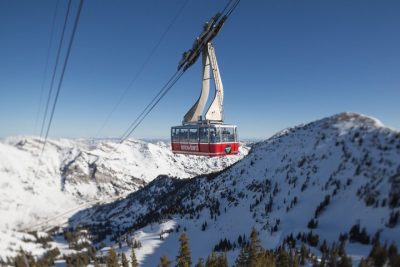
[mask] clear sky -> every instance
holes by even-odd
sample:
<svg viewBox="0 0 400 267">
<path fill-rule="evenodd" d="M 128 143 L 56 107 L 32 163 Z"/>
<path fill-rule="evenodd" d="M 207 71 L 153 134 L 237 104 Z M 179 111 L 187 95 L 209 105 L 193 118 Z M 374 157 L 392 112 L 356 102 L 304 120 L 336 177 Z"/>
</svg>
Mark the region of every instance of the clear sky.
<svg viewBox="0 0 400 267">
<path fill-rule="evenodd" d="M 400 1 L 352 0 L 322 1 L 242 0 L 214 42 L 225 91 L 225 122 L 238 125 L 240 138 L 266 138 L 284 128 L 346 111 L 358 112 L 378 118 L 387 126 L 400 129 Z M 98 132 L 121 95 L 135 76 L 182 5 L 184 0 L 155 0 L 137 1 L 85 0 L 80 20 L 50 133 L 50 137 L 99 137 Z M 45 73 L 52 21 L 57 1 L 0 0 L 0 137 L 12 135 L 38 135 L 61 31 L 67 0 L 59 0 L 53 42 L 50 49 L 49 66 Z M 195 37 L 201 32 L 203 23 L 224 7 L 228 0 L 188 0 L 187 4 L 136 81 L 99 135 L 103 137 L 119 137 L 174 72 L 183 52 L 190 48 Z M 175 86 L 138 128 L 132 137 L 169 138 L 170 126 L 179 125 L 185 113 L 197 99 L 200 91 L 200 61 L 185 73 Z M 78 2 L 73 0 L 72 15 L 76 12 Z M 40 97 L 43 80 L 45 85 L 41 102 Z M 67 33 L 71 31 L 70 22 Z"/>
</svg>

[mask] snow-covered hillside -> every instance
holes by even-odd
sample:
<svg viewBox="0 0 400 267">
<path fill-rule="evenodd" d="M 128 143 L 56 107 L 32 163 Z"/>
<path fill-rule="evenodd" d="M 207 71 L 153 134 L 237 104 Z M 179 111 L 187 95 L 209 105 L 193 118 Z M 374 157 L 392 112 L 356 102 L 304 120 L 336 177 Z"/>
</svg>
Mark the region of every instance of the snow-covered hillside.
<svg viewBox="0 0 400 267">
<path fill-rule="evenodd" d="M 101 205 L 79 212 L 70 219 L 70 226 L 86 225 L 97 239 L 112 245 L 120 252 L 130 252 L 127 242 L 133 238 L 141 241 L 143 247 L 136 249 L 139 260 L 143 266 L 156 266 L 161 256 L 165 255 L 172 261 L 178 253 L 178 237 L 183 230 L 187 232 L 194 262 L 199 257 L 205 258 L 220 241 L 226 238 L 232 244 L 237 244 L 239 236 L 248 235 L 252 226 L 256 227 L 263 244 L 266 248 L 275 248 L 290 234 L 300 237 L 311 233 L 319 235 L 319 245 L 324 240 L 330 242 L 337 241 L 340 234 L 347 234 L 353 226 L 359 224 L 372 237 L 378 230 L 382 241 L 400 243 L 400 233 L 399 224 L 392 216 L 400 211 L 400 132 L 385 127 L 375 119 L 353 113 L 343 113 L 285 130 L 266 140 L 255 145 L 247 157 L 218 174 L 200 176 L 193 179 L 180 180 L 167 176 L 161 176 L 142 189 L 125 198 L 109 204 Z M 372 247 L 355 242 L 347 245 L 348 252 L 356 261 Z M 230 265 L 240 250 L 236 248 L 228 253 Z"/>
<path fill-rule="evenodd" d="M 121 144 L 108 140 L 89 141 L 64 139 L 56 140 L 49 140 L 39 162 L 38 158 L 42 148 L 42 141 L 34 137 L 10 137 L 0 142 L 0 252 L 7 256 L 8 247 L 19 250 L 18 235 L 15 230 L 27 230 L 39 228 L 47 222 L 46 218 L 50 218 L 48 224 L 57 224 L 78 210 L 89 207 L 98 202 L 108 202 L 124 196 L 140 188 L 158 176 L 163 175 L 185 178 L 221 170 L 237 161 L 247 154 L 248 147 L 243 146 L 238 156 L 219 158 L 196 157 L 172 154 L 168 144 L 161 142 L 152 143 L 135 140 L 128 140 Z"/>
</svg>

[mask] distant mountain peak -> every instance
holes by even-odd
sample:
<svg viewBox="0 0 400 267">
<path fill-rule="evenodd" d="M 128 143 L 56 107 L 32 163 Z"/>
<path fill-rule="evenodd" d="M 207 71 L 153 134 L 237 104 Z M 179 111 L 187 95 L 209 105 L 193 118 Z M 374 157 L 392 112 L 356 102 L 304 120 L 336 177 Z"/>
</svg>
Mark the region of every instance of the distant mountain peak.
<svg viewBox="0 0 400 267">
<path fill-rule="evenodd" d="M 383 123 L 378 120 L 378 119 L 363 114 L 352 112 L 344 112 L 331 116 L 330 118 L 338 123 L 345 122 L 350 122 L 359 125 L 364 125 L 378 127 L 384 127 Z"/>
<path fill-rule="evenodd" d="M 311 133 L 316 130 L 332 128 L 332 129 L 339 130 L 339 132 L 343 133 L 350 129 L 364 128 L 368 128 L 370 130 L 383 128 L 388 129 L 384 124 L 377 119 L 373 117 L 358 113 L 354 112 L 342 112 L 337 114 L 320 119 L 316 120 L 306 124 L 302 124 L 284 129 L 278 132 L 269 139 L 265 140 L 266 141 L 278 139 L 289 134 L 294 134 L 301 130 L 306 131 Z"/>
</svg>

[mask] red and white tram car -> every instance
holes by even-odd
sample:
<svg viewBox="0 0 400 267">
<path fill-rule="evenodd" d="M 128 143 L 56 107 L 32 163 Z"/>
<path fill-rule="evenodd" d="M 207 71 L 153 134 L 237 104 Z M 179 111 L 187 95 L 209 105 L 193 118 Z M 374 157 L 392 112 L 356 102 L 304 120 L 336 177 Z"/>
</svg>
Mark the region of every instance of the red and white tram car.
<svg viewBox="0 0 400 267">
<path fill-rule="evenodd" d="M 184 71 L 194 64 L 201 54 L 202 56 L 202 80 L 201 93 L 198 99 L 184 117 L 182 126 L 175 126 L 171 128 L 171 144 L 172 152 L 176 153 L 207 156 L 219 156 L 234 155 L 238 153 L 239 145 L 237 137 L 237 127 L 234 125 L 223 124 L 223 86 L 216 57 L 215 50 L 211 41 L 217 35 L 228 16 L 219 13 L 204 25 L 202 33 L 195 41 L 191 49 L 185 52 L 181 60 L 178 65 L 178 69 Z M 209 95 L 210 87 L 210 80 L 214 81 L 215 89 L 215 93 L 214 98 L 204 115 L 203 112 Z M 214 78 L 211 79 L 211 71 Z"/>
<path fill-rule="evenodd" d="M 171 128 L 171 144 L 173 153 L 187 154 L 207 156 L 213 157 L 214 156 L 219 156 L 234 155 L 238 153 L 239 145 L 237 137 L 237 128 L 235 125 L 221 124 L 196 124 L 192 125 L 188 125 L 176 126 Z"/>
</svg>

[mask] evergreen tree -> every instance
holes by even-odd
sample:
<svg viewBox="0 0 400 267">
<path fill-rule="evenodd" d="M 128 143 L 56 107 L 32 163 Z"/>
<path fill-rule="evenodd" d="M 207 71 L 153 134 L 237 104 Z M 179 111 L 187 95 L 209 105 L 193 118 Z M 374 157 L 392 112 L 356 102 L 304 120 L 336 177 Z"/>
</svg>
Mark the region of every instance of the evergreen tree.
<svg viewBox="0 0 400 267">
<path fill-rule="evenodd" d="M 251 231 L 248 249 L 249 260 L 248 264 L 250 264 L 250 266 L 258 267 L 259 266 L 264 266 L 264 254 L 264 250 L 261 245 L 256 229 L 253 227 Z"/>
<path fill-rule="evenodd" d="M 249 266 L 254 267 L 264 267 L 275 266 L 274 260 L 274 256 L 270 252 L 264 251 L 259 240 L 257 232 L 253 226 L 250 236 L 249 243 L 243 246 L 239 255 L 235 262 L 235 266 L 240 267 L 245 267 Z"/>
<path fill-rule="evenodd" d="M 35 260 L 32 256 L 32 255 L 22 250 L 22 247 L 14 260 L 14 266 L 17 267 L 25 267 L 36 266 L 36 264 Z"/>
<path fill-rule="evenodd" d="M 396 256 L 398 252 L 397 251 L 397 246 L 393 243 L 389 246 L 388 250 L 388 254 L 389 258 L 395 257 Z"/>
<path fill-rule="evenodd" d="M 400 255 L 398 255 L 397 246 L 393 243 L 389 246 L 388 250 L 389 264 L 391 266 L 400 266 Z"/>
<path fill-rule="evenodd" d="M 116 253 L 114 249 L 113 248 L 109 248 L 111 249 L 109 250 L 106 264 L 107 267 L 119 267 L 117 254 Z"/>
<path fill-rule="evenodd" d="M 250 262 L 249 262 L 251 266 L 256 266 L 257 264 L 259 254 L 263 252 L 263 249 L 260 242 L 256 229 L 253 227 L 251 231 L 250 237 L 249 252 L 249 258 Z"/>
<path fill-rule="evenodd" d="M 308 254 L 309 254 L 307 249 L 305 245 L 303 244 L 305 243 L 303 243 L 300 250 L 300 265 L 305 265 L 306 261 L 307 258 L 308 260 Z"/>
<path fill-rule="evenodd" d="M 226 253 L 220 253 L 220 255 L 218 257 L 218 267 L 228 267 L 228 263 L 226 255 Z"/>
<path fill-rule="evenodd" d="M 249 256 L 248 247 L 246 244 L 243 248 L 242 246 L 240 253 L 235 262 L 235 266 L 238 267 L 245 267 L 249 266 Z"/>
<path fill-rule="evenodd" d="M 343 239 L 341 239 L 340 242 L 338 250 L 338 255 L 341 257 L 345 255 L 346 255 L 345 246 L 345 242 L 347 242 Z"/>
<path fill-rule="evenodd" d="M 139 266 L 137 260 L 135 252 L 133 247 L 132 249 L 131 252 L 131 266 L 133 267 L 137 267 Z"/>
<path fill-rule="evenodd" d="M 336 242 L 333 242 L 332 246 L 331 247 L 330 252 L 328 256 L 328 265 L 329 267 L 333 267 L 337 266 L 338 249 L 337 248 Z"/>
<path fill-rule="evenodd" d="M 374 242 L 373 247 L 371 251 L 369 256 L 373 259 L 374 265 L 374 266 L 378 267 L 382 267 L 386 263 L 388 255 L 388 254 L 385 248 L 380 245 L 380 243 L 379 238 L 376 238 Z"/>
<path fill-rule="evenodd" d="M 322 254 L 321 261 L 321 266 L 325 266 L 325 264 L 327 260 L 328 256 L 329 248 L 327 244 L 326 240 L 324 240 L 322 245 L 320 246 L 320 250 Z"/>
<path fill-rule="evenodd" d="M 206 262 L 205 267 L 219 267 L 218 262 L 219 264 L 219 261 L 217 253 L 213 251 L 207 258 Z"/>
<path fill-rule="evenodd" d="M 177 264 L 176 266 L 179 267 L 190 267 L 192 262 L 191 261 L 190 250 L 189 245 L 188 238 L 185 232 L 183 233 L 182 233 L 179 239 L 180 243 L 180 247 L 179 254 L 176 258 Z"/>
<path fill-rule="evenodd" d="M 257 267 L 275 267 L 275 258 L 273 254 L 269 251 L 264 251 L 258 255 Z"/>
<path fill-rule="evenodd" d="M 313 218 L 308 222 L 307 228 L 308 227 L 309 229 L 313 229 L 317 228 L 318 224 L 318 220 Z"/>
<path fill-rule="evenodd" d="M 207 258 L 206 262 L 205 267 L 228 267 L 228 263 L 227 258 L 225 253 L 221 253 L 217 254 L 216 252 L 212 252 Z"/>
<path fill-rule="evenodd" d="M 122 257 L 121 261 L 122 263 L 122 267 L 129 267 L 129 264 L 127 259 L 125 253 L 122 253 Z"/>
<path fill-rule="evenodd" d="M 352 261 L 351 257 L 346 256 L 348 255 L 343 255 L 339 261 L 337 267 L 352 267 Z"/>
<path fill-rule="evenodd" d="M 292 267 L 291 262 L 289 254 L 283 249 L 279 249 L 277 254 L 276 261 L 276 265 L 280 267 Z"/>
<path fill-rule="evenodd" d="M 297 267 L 301 266 L 299 264 L 300 260 L 298 256 L 293 253 L 294 254 L 290 254 L 291 256 L 291 267 Z"/>
<path fill-rule="evenodd" d="M 170 267 L 170 263 L 171 263 L 167 258 L 165 255 L 161 257 L 160 260 L 160 264 L 159 262 L 158 267 Z"/>
<path fill-rule="evenodd" d="M 326 240 L 324 240 L 322 246 L 321 244 L 320 250 L 322 253 L 323 254 L 327 254 L 329 250 Z"/>
</svg>

